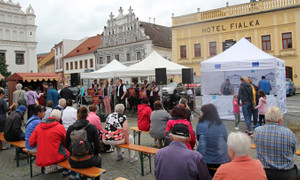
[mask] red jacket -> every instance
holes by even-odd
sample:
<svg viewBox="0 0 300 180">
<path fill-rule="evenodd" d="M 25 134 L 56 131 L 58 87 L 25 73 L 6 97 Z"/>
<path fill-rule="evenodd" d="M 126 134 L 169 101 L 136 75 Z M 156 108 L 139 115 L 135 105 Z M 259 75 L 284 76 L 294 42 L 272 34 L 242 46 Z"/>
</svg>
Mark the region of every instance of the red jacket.
<svg viewBox="0 0 300 180">
<path fill-rule="evenodd" d="M 137 111 L 138 117 L 138 129 L 144 131 L 149 131 L 150 129 L 150 125 L 151 121 L 150 118 L 152 111 L 152 110 L 149 106 L 148 104 L 139 104 L 138 107 L 138 113 Z"/>
<path fill-rule="evenodd" d="M 186 144 L 188 148 L 189 149 L 193 150 L 196 142 L 196 138 L 192 127 L 190 122 L 186 119 L 179 119 L 175 120 L 169 120 L 167 123 L 167 125 L 165 133 L 172 130 L 173 126 L 178 123 L 184 124 L 188 126 L 190 134 L 190 141 L 187 143 Z"/>
<path fill-rule="evenodd" d="M 39 123 L 39 124 L 35 129 L 31 135 L 29 139 L 30 146 L 34 147 L 34 146 L 38 145 L 37 148 L 36 166 L 41 167 L 52 165 L 64 160 L 65 159 L 69 156 L 69 152 L 66 150 L 65 146 L 65 142 L 66 132 L 64 126 L 51 117 L 49 117 L 46 122 L 47 123 Z"/>
</svg>

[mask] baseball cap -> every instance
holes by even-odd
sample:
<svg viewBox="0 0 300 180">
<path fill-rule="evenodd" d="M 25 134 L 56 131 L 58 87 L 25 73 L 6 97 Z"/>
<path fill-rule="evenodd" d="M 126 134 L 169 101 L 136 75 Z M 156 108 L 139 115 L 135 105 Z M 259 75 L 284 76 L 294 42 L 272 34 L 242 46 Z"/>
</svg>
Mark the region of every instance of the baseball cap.
<svg viewBox="0 0 300 180">
<path fill-rule="evenodd" d="M 172 129 L 172 132 L 170 132 L 174 135 L 186 137 L 190 137 L 190 133 L 187 125 L 179 123 L 177 124 L 175 124 Z"/>
</svg>

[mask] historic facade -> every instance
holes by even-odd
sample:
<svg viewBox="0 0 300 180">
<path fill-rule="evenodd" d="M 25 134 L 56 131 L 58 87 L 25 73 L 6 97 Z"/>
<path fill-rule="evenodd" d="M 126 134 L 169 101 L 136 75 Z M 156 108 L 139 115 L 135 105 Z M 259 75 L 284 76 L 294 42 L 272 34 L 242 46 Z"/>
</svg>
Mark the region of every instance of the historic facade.
<svg viewBox="0 0 300 180">
<path fill-rule="evenodd" d="M 270 54 L 286 61 L 286 75 L 292 79 L 299 88 L 300 84 L 300 0 L 265 0 L 232 6 L 227 3 L 226 7 L 204 12 L 200 12 L 200 8 L 196 13 L 180 16 L 172 17 L 172 60 L 177 63 L 187 66 L 192 67 L 196 73 L 196 75 L 200 75 L 200 62 L 222 52 L 228 48 L 234 43 L 244 37 L 261 49 Z"/>
<path fill-rule="evenodd" d="M 128 10 L 128 14 L 124 15 L 122 7 L 119 10 L 119 14 L 116 18 L 111 12 L 110 18 L 107 22 L 107 26 L 104 27 L 102 38 L 102 42 L 95 54 L 96 58 L 96 70 L 104 66 L 108 63 L 115 59 L 119 61 L 128 66 L 133 64 L 143 59 L 154 50 L 160 54 L 167 59 L 171 60 L 171 28 L 163 26 L 158 25 L 154 23 L 148 23 L 140 21 L 135 15 L 131 6 Z"/>
<path fill-rule="evenodd" d="M 7 2 L 0 0 L 0 55 L 2 55 L 6 61 L 8 65 L 8 69 L 11 73 L 22 72 L 37 72 L 36 49 L 37 45 L 36 38 L 36 32 L 35 17 L 34 11 L 30 4 L 26 11 L 26 13 L 22 11 L 21 7 L 19 3 L 13 3 L 12 0 L 8 0 Z"/>
</svg>

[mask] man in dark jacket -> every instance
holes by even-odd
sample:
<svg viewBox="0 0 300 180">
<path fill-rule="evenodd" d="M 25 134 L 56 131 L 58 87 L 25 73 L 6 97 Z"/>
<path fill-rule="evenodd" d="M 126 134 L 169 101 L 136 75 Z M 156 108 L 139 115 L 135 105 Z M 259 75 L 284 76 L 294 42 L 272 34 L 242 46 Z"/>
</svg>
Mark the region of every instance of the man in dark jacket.
<svg viewBox="0 0 300 180">
<path fill-rule="evenodd" d="M 243 115 L 245 119 L 247 127 L 247 131 L 246 132 L 250 135 L 252 135 L 251 120 L 251 111 L 254 105 L 253 104 L 253 94 L 251 84 L 247 82 L 247 78 L 245 77 L 241 77 L 241 83 L 239 89 L 238 100 L 239 104 L 241 100 L 242 104 L 242 109 Z"/>
<path fill-rule="evenodd" d="M 71 155 L 69 158 L 69 162 L 71 167 L 74 168 L 87 168 L 95 166 L 101 168 L 100 146 L 99 134 L 97 129 L 93 124 L 89 124 L 89 121 L 87 120 L 86 119 L 88 115 L 88 111 L 86 107 L 80 107 L 78 110 L 78 119 L 73 125 L 69 126 L 69 127 L 66 134 L 66 146 Z M 75 152 L 72 152 L 72 141 L 70 136 L 71 136 L 72 131 L 83 129 L 81 128 L 85 128 L 87 136 L 88 144 L 90 145 L 89 147 L 89 151 L 87 155 L 80 155 L 82 156 L 75 155 Z M 71 175 L 70 178 L 72 178 Z"/>
<path fill-rule="evenodd" d="M 21 128 L 24 117 L 24 112 L 26 111 L 26 107 L 24 105 L 20 105 L 16 111 L 12 112 L 8 118 L 4 128 L 4 137 L 6 140 L 7 141 L 16 141 L 25 140 L 25 135 Z"/>
<path fill-rule="evenodd" d="M 72 91 L 69 89 L 67 83 L 62 90 L 61 89 L 60 94 L 61 98 L 63 98 L 67 100 L 69 99 L 74 100 L 74 96 Z"/>
</svg>

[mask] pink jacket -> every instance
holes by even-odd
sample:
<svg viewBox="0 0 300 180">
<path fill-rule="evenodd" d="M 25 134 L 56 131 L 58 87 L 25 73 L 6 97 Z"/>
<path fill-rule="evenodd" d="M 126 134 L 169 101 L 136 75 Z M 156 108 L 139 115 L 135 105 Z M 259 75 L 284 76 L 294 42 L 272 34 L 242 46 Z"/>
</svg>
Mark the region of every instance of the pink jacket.
<svg viewBox="0 0 300 180">
<path fill-rule="evenodd" d="M 93 124 L 98 130 L 103 131 L 103 127 L 102 126 L 101 121 L 98 115 L 97 116 L 95 112 L 90 112 L 88 115 L 87 120 L 91 123 L 89 124 Z"/>
<path fill-rule="evenodd" d="M 238 100 L 233 100 L 233 112 L 234 114 L 239 113 L 240 113 L 240 105 L 238 104 Z"/>
<path fill-rule="evenodd" d="M 267 99 L 263 97 L 260 97 L 259 99 L 259 103 L 255 108 L 255 109 L 259 109 L 259 114 L 261 115 L 265 115 L 266 112 L 268 108 Z"/>
</svg>

